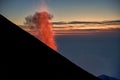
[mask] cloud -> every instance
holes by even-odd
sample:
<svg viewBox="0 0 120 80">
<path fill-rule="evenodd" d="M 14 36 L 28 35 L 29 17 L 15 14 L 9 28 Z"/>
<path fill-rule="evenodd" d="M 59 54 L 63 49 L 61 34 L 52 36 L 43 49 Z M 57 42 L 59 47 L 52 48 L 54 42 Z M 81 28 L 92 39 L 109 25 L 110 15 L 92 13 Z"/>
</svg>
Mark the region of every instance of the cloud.
<svg viewBox="0 0 120 80">
<path fill-rule="evenodd" d="M 63 24 L 68 24 L 65 22 L 52 22 L 52 23 L 57 25 L 58 23 L 58 25 Z"/>
<path fill-rule="evenodd" d="M 76 21 L 64 22 L 54 22 L 52 23 L 58 25 L 65 24 L 106 24 L 117 25 L 115 24 L 120 25 L 120 20 L 111 20 L 109 21 L 102 21 L 96 22 L 84 21 Z"/>
</svg>

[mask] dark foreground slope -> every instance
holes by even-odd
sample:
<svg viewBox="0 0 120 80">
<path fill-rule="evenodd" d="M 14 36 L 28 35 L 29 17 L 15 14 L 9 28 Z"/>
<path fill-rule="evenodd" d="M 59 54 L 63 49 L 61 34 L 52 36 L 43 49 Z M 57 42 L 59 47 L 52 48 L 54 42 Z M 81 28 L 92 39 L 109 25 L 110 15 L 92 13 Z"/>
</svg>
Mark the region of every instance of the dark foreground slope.
<svg viewBox="0 0 120 80">
<path fill-rule="evenodd" d="M 48 80 L 46 79 L 53 80 L 99 80 L 98 78 L 90 74 L 84 70 L 74 64 L 58 53 L 54 51 L 35 38 L 20 28 L 14 24 L 12 23 L 4 17 L 0 15 L 0 42 L 1 54 L 5 54 L 8 55 L 9 68 L 10 72 L 8 73 L 12 74 L 13 78 L 14 79 L 19 80 L 17 79 L 24 80 L 30 80 L 28 79 L 35 80 Z M 6 54 L 7 52 L 9 54 Z"/>
<path fill-rule="evenodd" d="M 3 80 L 8 80 L 8 64 L 0 64 L 0 79 Z"/>
</svg>

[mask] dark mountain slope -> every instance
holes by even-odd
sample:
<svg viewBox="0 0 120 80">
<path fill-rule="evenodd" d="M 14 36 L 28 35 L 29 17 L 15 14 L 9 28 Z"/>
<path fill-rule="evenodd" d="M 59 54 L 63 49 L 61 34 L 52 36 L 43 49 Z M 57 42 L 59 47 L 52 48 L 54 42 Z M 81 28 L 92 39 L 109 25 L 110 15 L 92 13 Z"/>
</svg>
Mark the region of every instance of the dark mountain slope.
<svg viewBox="0 0 120 80">
<path fill-rule="evenodd" d="M 16 25 L 11 22 L 7 19 L 1 15 L 0 16 L 0 48 L 1 54 L 8 56 L 9 57 L 3 60 L 3 61 L 7 60 L 9 64 L 9 74 L 13 75 L 11 76 L 13 80 L 30 80 L 28 79 L 37 80 L 47 80 L 45 79 L 54 80 L 99 80 L 98 78 L 92 75 L 74 64 L 67 59 L 63 56 L 51 49 L 41 42 L 34 37 L 23 30 Z"/>
</svg>

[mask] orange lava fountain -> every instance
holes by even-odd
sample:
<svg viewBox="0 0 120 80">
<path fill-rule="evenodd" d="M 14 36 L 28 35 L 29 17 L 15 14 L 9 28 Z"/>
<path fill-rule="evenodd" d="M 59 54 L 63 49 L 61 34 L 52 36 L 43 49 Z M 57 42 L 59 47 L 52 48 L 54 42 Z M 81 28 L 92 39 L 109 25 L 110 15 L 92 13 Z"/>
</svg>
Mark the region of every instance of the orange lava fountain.
<svg viewBox="0 0 120 80">
<path fill-rule="evenodd" d="M 38 25 L 38 39 L 40 40 L 48 46 L 54 50 L 57 51 L 57 48 L 54 37 L 54 33 L 52 29 L 52 24 L 49 20 L 51 19 L 50 15 L 48 14 L 48 10 L 44 1 L 45 0 L 42 0 L 41 6 L 42 4 L 42 6 L 40 10 L 40 13 L 35 13 L 37 14 L 38 22 L 37 27 Z"/>
</svg>

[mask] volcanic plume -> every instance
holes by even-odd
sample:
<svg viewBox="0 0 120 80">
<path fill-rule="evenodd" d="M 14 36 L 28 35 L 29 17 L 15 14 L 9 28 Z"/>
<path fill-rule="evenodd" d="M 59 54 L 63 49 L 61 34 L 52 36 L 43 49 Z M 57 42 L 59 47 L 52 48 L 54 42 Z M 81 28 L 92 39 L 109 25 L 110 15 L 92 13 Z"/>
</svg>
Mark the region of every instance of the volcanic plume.
<svg viewBox="0 0 120 80">
<path fill-rule="evenodd" d="M 39 19 L 38 20 L 37 25 L 35 25 L 39 28 L 37 28 L 38 30 L 38 34 L 37 38 L 53 49 L 56 50 L 57 50 L 56 44 L 54 38 L 54 33 L 52 29 L 52 23 L 48 20 L 50 20 L 50 15 L 45 11 L 38 13 L 35 14 L 35 18 Z"/>
<path fill-rule="evenodd" d="M 38 33 L 37 38 L 50 47 L 55 50 L 57 50 L 56 44 L 54 38 L 54 33 L 52 29 L 52 23 L 50 22 L 51 16 L 48 12 L 49 12 L 46 4 L 44 0 L 41 0 L 40 11 L 35 14 L 34 17 L 36 21 L 37 24 L 36 24 L 38 31 L 37 29 Z"/>
</svg>

